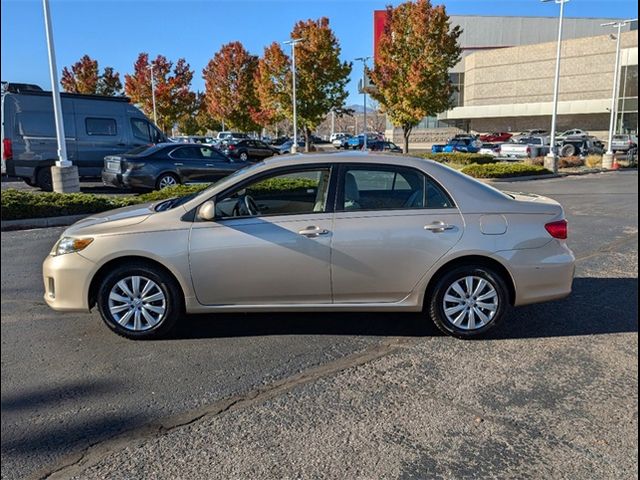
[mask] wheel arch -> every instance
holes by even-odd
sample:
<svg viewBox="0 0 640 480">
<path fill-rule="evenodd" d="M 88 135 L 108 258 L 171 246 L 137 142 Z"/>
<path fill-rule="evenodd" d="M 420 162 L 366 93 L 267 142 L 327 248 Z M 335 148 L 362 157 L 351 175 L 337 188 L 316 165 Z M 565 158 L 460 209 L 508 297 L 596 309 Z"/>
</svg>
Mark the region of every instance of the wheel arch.
<svg viewBox="0 0 640 480">
<path fill-rule="evenodd" d="M 474 265 L 484 266 L 492 269 L 501 276 L 507 286 L 509 298 L 509 304 L 514 306 L 516 298 L 516 291 L 514 279 L 508 269 L 499 261 L 494 258 L 486 256 L 474 254 L 469 254 L 458 257 L 447 262 L 439 267 L 431 276 L 424 291 L 423 304 L 423 308 L 431 297 L 433 290 L 438 280 L 448 271 L 459 266 Z"/>
<path fill-rule="evenodd" d="M 90 310 L 96 305 L 98 290 L 103 279 L 112 271 L 119 266 L 132 263 L 132 262 L 144 264 L 150 267 L 157 268 L 171 277 L 180 288 L 181 302 L 184 307 L 186 297 L 184 288 L 178 277 L 167 267 L 158 261 L 147 257 L 136 255 L 127 255 L 109 260 L 99 268 L 93 276 L 90 283 L 88 291 L 88 305 Z"/>
</svg>

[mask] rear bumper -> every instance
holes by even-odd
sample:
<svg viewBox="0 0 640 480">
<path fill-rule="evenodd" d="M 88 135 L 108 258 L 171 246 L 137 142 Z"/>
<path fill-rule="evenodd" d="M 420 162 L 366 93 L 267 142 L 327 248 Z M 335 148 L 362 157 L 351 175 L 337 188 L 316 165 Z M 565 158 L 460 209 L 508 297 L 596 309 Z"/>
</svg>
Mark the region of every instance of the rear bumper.
<svg viewBox="0 0 640 480">
<path fill-rule="evenodd" d="M 90 310 L 88 297 L 90 282 L 96 267 L 94 263 L 77 253 L 55 256 L 48 256 L 43 263 L 43 278 L 45 290 L 44 299 L 51 309 L 58 311 L 86 311 Z"/>
<path fill-rule="evenodd" d="M 114 172 L 107 170 L 103 170 L 101 176 L 104 185 L 113 186 L 118 188 L 141 189 L 155 189 L 155 178 L 148 175 L 134 175 L 130 172 L 120 173 Z"/>
<path fill-rule="evenodd" d="M 565 243 L 557 240 L 552 240 L 542 248 L 503 251 L 496 253 L 509 267 L 515 286 L 515 296 L 514 305 L 517 306 L 554 300 L 564 298 L 571 294 L 575 269 L 575 256 Z"/>
</svg>

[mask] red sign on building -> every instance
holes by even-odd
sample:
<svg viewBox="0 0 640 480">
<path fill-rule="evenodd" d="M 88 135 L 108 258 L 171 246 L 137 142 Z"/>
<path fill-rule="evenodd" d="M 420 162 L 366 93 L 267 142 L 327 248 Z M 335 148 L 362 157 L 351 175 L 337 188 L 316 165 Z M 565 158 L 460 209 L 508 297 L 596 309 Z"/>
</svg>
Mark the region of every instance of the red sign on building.
<svg viewBox="0 0 640 480">
<path fill-rule="evenodd" d="M 374 62 L 377 60 L 378 56 L 379 40 L 384 30 L 387 14 L 387 10 L 375 10 L 374 13 Z"/>
</svg>

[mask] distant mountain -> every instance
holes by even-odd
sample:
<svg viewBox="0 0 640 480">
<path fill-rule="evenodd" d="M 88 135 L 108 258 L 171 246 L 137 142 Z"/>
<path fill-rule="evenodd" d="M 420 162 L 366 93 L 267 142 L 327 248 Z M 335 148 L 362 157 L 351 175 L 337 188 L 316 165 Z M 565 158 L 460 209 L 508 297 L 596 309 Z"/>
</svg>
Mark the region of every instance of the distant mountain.
<svg viewBox="0 0 640 480">
<path fill-rule="evenodd" d="M 364 108 L 362 104 L 351 104 L 353 105 L 349 105 L 345 108 L 353 110 L 354 112 L 358 114 L 362 114 L 364 112 Z M 367 107 L 367 113 L 372 113 L 375 111 L 369 107 Z"/>
</svg>

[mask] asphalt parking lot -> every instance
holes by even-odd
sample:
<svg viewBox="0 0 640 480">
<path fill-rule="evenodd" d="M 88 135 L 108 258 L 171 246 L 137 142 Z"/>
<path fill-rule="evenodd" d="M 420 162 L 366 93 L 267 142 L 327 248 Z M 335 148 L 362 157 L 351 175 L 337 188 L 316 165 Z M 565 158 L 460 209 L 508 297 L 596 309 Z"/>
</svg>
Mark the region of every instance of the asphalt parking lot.
<svg viewBox="0 0 640 480">
<path fill-rule="evenodd" d="M 42 299 L 40 265 L 62 228 L 2 233 L 1 321 L 2 345 L 2 478 L 46 477 L 73 478 L 316 478 L 637 478 L 638 376 L 637 271 L 638 259 L 638 171 L 630 171 L 565 178 L 496 184 L 500 189 L 541 193 L 563 203 L 570 223 L 570 244 L 578 258 L 573 294 L 566 300 L 516 309 L 484 340 L 466 342 L 443 336 L 417 314 L 259 314 L 191 317 L 185 321 L 176 339 L 151 342 L 131 342 L 116 336 L 103 326 L 97 314 L 63 314 L 50 311 Z"/>
</svg>

